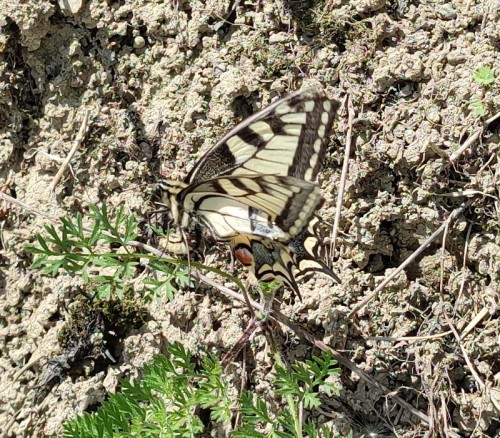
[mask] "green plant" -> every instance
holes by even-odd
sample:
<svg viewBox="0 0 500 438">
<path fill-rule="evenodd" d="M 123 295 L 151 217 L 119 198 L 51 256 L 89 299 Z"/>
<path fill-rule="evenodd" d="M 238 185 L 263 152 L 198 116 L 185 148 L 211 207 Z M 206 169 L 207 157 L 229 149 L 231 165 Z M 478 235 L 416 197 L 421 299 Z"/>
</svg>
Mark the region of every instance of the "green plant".
<svg viewBox="0 0 500 438">
<path fill-rule="evenodd" d="M 110 396 L 95 413 L 85 413 L 67 422 L 61 437 L 81 438 L 146 436 L 151 437 L 194 437 L 203 432 L 205 427 L 200 417 L 200 408 L 207 410 L 212 421 L 228 428 L 234 411 L 240 411 L 241 424 L 231 436 L 238 437 L 321 437 L 326 438 L 332 436 L 325 427 L 319 428 L 311 419 L 301 425 L 300 414 L 301 409 L 314 409 L 320 406 L 320 393 L 331 395 L 337 391 L 334 385 L 325 380 L 330 377 L 339 375 L 339 371 L 329 352 L 304 363 L 297 362 L 289 370 L 281 364 L 276 366 L 275 381 L 275 392 L 281 396 L 284 407 L 277 416 L 270 414 L 267 404 L 261 399 L 255 399 L 251 393 L 245 392 L 238 401 L 230 399 L 228 386 L 222 375 L 222 369 L 218 360 L 212 357 L 205 358 L 198 369 L 191 354 L 180 344 L 171 344 L 168 349 L 168 356 L 157 355 L 152 364 L 145 368 L 142 379 L 135 382 L 123 381 L 121 391 Z"/>
<path fill-rule="evenodd" d="M 181 344 L 173 344 L 168 347 L 168 356 L 157 355 L 152 364 L 145 367 L 142 380 L 121 382 L 121 391 L 110 396 L 95 413 L 85 413 L 67 422 L 64 426 L 62 437 L 80 438 L 109 437 L 192 437 L 204 430 L 204 424 L 200 417 L 200 408 L 210 410 L 210 416 L 213 421 L 228 424 L 231 417 L 231 402 L 228 396 L 227 386 L 221 376 L 222 370 L 216 358 L 208 357 L 203 360 L 199 372 L 190 353 Z"/>
<path fill-rule="evenodd" d="M 181 287 L 189 285 L 190 281 L 187 268 L 182 261 L 162 258 L 147 254 L 135 252 L 130 244 L 137 236 L 137 222 L 134 217 L 125 214 L 123 208 L 118 209 L 112 220 L 105 204 L 100 207 L 90 205 L 90 213 L 88 217 L 88 225 L 84 226 L 84 217 L 78 213 L 75 219 L 62 218 L 60 230 L 51 225 L 44 226 L 48 235 L 36 234 L 37 246 L 27 246 L 26 250 L 36 255 L 32 268 L 41 269 L 44 274 L 55 276 L 62 271 L 75 275 L 81 275 L 85 282 L 95 287 L 98 299 L 105 300 L 113 298 L 123 299 L 126 293 L 133 290 L 141 259 L 151 259 L 148 269 L 156 275 L 145 278 L 140 291 L 146 302 L 166 295 L 168 299 L 172 299 L 174 291 Z"/>
<path fill-rule="evenodd" d="M 473 114 L 477 117 L 481 117 L 485 115 L 486 111 L 482 100 L 478 98 L 473 98 L 469 101 L 469 105 L 468 108 L 472 110 Z"/>
<path fill-rule="evenodd" d="M 308 420 L 302 423 L 302 410 L 307 409 L 315 409 L 321 405 L 320 394 L 331 395 L 339 391 L 332 383 L 327 381 L 328 378 L 338 376 L 340 372 L 336 366 L 336 362 L 329 352 L 325 352 L 319 357 L 314 356 L 312 360 L 308 360 L 304 363 L 298 362 L 292 365 L 291 369 L 286 368 L 278 358 L 275 375 L 275 392 L 283 398 L 286 407 L 276 415 L 270 415 L 268 406 L 264 400 L 257 398 L 250 392 L 245 392 L 240 399 L 242 416 L 242 424 L 233 435 L 238 438 L 253 437 L 266 437 L 297 438 L 307 436 L 311 438 L 320 437 L 326 438 L 332 436 L 326 427 L 318 427 L 314 421 Z"/>
<path fill-rule="evenodd" d="M 473 77 L 475 82 L 479 84 L 488 85 L 494 83 L 496 78 L 495 77 L 491 68 L 487 67 L 479 67 L 474 73 Z"/>
<path fill-rule="evenodd" d="M 486 86 L 490 85 L 495 82 L 496 79 L 491 68 L 483 66 L 479 68 L 474 72 L 473 76 L 473 80 L 478 84 Z M 485 103 L 482 98 L 474 97 L 470 99 L 468 108 L 472 110 L 473 114 L 477 117 L 483 117 L 486 113 Z"/>
</svg>

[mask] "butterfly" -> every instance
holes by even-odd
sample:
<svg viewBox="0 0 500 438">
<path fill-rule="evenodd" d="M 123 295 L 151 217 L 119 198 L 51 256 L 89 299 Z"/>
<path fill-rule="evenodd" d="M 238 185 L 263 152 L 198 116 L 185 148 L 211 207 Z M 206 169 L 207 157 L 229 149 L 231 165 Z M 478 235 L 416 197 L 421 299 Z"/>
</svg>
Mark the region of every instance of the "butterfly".
<svg viewBox="0 0 500 438">
<path fill-rule="evenodd" d="M 314 182 L 322 166 L 329 134 L 339 102 L 327 98 L 322 89 L 306 89 L 292 94 L 275 102 L 244 120 L 230 131 L 196 163 L 183 182 L 166 180 L 161 185 L 164 190 L 162 202 L 170 208 L 174 223 L 182 230 L 192 230 L 200 226 L 205 228 L 214 240 L 229 242 L 235 258 L 250 269 L 259 281 L 268 281 L 279 278 L 299 294 L 296 280 L 318 271 L 337 281 L 338 277 L 320 260 L 319 222 L 315 215 L 323 200 L 318 185 Z"/>
</svg>

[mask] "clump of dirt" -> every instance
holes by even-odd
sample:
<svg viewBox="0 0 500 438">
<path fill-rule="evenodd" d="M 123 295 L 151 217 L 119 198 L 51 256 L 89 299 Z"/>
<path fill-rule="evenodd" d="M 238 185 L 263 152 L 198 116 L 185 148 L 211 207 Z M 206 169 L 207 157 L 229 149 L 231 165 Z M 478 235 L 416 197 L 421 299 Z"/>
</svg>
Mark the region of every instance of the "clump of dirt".
<svg viewBox="0 0 500 438">
<path fill-rule="evenodd" d="M 84 279 L 63 274 L 50 278 L 31 268 L 32 256 L 25 248 L 52 218 L 89 212 L 89 205 L 105 202 L 111 212 L 119 206 L 145 224 L 155 207 L 150 199 L 159 175 L 180 180 L 202 155 L 237 122 L 275 99 L 309 83 L 320 84 L 328 94 L 345 102 L 336 122 L 320 183 L 327 202 L 320 213 L 326 227 L 332 223 L 346 141 L 353 139 L 334 266 L 343 283 L 337 286 L 318 278 L 301 285 L 303 301 L 292 300 L 287 291 L 280 299 L 280 310 L 334 349 L 342 350 L 354 365 L 427 416 L 428 425 L 344 367 L 341 396 L 327 401 L 333 431 L 405 436 L 457 433 L 463 436 L 490 437 L 500 434 L 499 344 L 500 238 L 499 130 L 500 74 L 500 12 L 494 0 L 464 2 L 441 0 L 426 2 L 370 0 L 232 2 L 217 0 L 203 2 L 108 2 L 85 0 L 52 2 L 31 0 L 5 3 L 0 8 L 0 196 L 0 248 L 1 390 L 0 427 L 7 436 L 41 436 L 59 433 L 65 420 L 101 400 L 118 385 L 118 376 L 134 376 L 167 342 L 180 341 L 197 354 L 210 350 L 223 355 L 241 336 L 248 317 L 244 309 L 205 286 L 178 294 L 173 302 L 148 304 L 149 321 L 124 331 L 116 365 L 103 364 L 95 373 L 69 375 L 60 361 L 56 362 L 58 381 L 43 394 L 41 406 L 31 406 L 37 390 L 31 383 L 43 378 L 43 367 L 23 368 L 34 360 L 42 364 L 61 353 L 60 334 L 64 324 L 63 311 L 73 300 Z M 264 336 L 257 335 L 252 342 L 251 374 L 261 395 L 267 392 L 272 370 Z M 435 239 L 381 291 L 358 310 L 356 306 L 445 223 L 453 211 L 457 214 L 439 239 Z M 274 339 L 290 359 L 307 358 L 312 348 L 284 327 Z M 51 183 L 74 143 L 86 112 L 90 115 L 87 131 L 62 178 L 51 193 Z M 207 252 L 207 264 L 229 270 L 223 245 Z M 95 356 L 95 343 L 85 355 Z M 349 123 L 349 107 L 355 112 Z"/>
</svg>

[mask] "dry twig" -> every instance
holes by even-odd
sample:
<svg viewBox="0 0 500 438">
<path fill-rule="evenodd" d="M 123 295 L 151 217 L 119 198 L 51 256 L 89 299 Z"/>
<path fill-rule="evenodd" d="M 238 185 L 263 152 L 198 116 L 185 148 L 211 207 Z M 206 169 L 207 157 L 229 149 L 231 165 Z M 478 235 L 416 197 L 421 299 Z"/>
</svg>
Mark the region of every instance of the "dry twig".
<svg viewBox="0 0 500 438">
<path fill-rule="evenodd" d="M 481 137 L 487 127 L 496 120 L 500 117 L 500 113 L 498 113 L 487 120 L 486 120 L 482 127 L 481 127 L 470 137 L 467 140 L 463 145 L 450 155 L 449 160 L 450 162 L 454 162 L 458 158 L 475 142 Z"/>
<path fill-rule="evenodd" d="M 480 389 L 486 394 L 497 411 L 500 413 L 500 404 L 494 395 L 492 396 L 489 388 L 484 382 L 480 376 L 472 362 L 466 349 L 463 343 L 463 337 L 465 336 L 459 334 L 445 309 L 445 306 L 442 306 L 442 313 L 446 320 L 458 344 L 469 370 Z"/>
<path fill-rule="evenodd" d="M 83 120 L 79 131 L 71 149 L 51 183 L 49 189 L 50 192 L 54 192 L 56 185 L 58 184 L 71 160 L 85 137 L 87 131 L 90 112 L 87 109 L 84 114 Z"/>
<path fill-rule="evenodd" d="M 335 256 L 335 250 L 340 220 L 342 206 L 349 165 L 349 160 L 352 142 L 352 131 L 354 116 L 355 116 L 353 106 L 350 97 L 347 97 L 348 119 L 348 128 L 346 136 L 346 143 L 342 170 L 337 197 L 334 222 L 331 234 L 330 253 L 330 263 L 332 263 Z"/>
</svg>

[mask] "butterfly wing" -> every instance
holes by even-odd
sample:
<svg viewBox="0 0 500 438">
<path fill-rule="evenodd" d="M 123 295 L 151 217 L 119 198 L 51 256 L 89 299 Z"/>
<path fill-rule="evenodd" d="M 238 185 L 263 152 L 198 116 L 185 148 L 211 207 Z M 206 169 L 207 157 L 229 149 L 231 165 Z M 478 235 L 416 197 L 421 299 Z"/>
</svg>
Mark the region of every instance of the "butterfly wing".
<svg viewBox="0 0 500 438">
<path fill-rule="evenodd" d="M 322 261 L 325 257 L 326 247 L 320 237 L 321 234 L 319 229 L 320 225 L 318 217 L 314 216 L 309 223 L 307 228 L 294 238 L 289 241 L 287 246 L 287 250 L 292 251 L 294 262 L 294 277 L 299 280 L 304 280 L 314 273 L 319 273 L 330 278 L 336 283 L 340 283 L 339 277 Z"/>
<path fill-rule="evenodd" d="M 293 252 L 283 244 L 253 237 L 249 235 L 240 235 L 235 237 L 232 242 L 234 255 L 259 281 L 268 282 L 279 279 L 288 286 L 300 297 L 300 291 L 292 271 L 296 263 Z"/>
<path fill-rule="evenodd" d="M 246 119 L 230 131 L 195 165 L 178 190 L 170 192 L 174 220 L 182 227 L 187 228 L 193 220 L 203 222 L 216 240 L 231 240 L 231 246 L 238 259 L 238 248 L 244 247 L 253 260 L 249 266 L 259 280 L 268 281 L 279 276 L 298 294 L 295 274 L 300 278 L 312 272 L 322 272 L 331 277 L 337 278 L 323 262 L 316 260 L 320 241 L 311 229 L 311 219 L 322 201 L 317 185 L 310 183 L 316 179 L 324 158 L 328 137 L 339 102 L 328 99 L 322 90 L 311 89 L 294 93 L 274 103 Z"/>
<path fill-rule="evenodd" d="M 333 118 L 340 104 L 327 98 L 323 91 L 315 88 L 296 92 L 272 104 L 243 121 L 230 131 L 210 150 L 204 156 L 191 171 L 184 181 L 190 185 L 224 175 L 249 175 L 254 174 L 267 175 L 290 176 L 308 181 L 314 181 L 322 165 L 329 133 L 333 122 Z"/>
<path fill-rule="evenodd" d="M 232 241 L 233 254 L 240 262 L 250 270 L 258 280 L 266 282 L 280 279 L 300 297 L 300 291 L 296 280 L 305 280 L 313 274 L 318 273 L 330 278 L 336 283 L 340 283 L 340 279 L 322 260 L 324 247 L 318 237 L 319 233 L 319 221 L 315 216 L 310 222 L 308 228 L 285 244 L 255 237 L 250 235 L 238 235 Z"/>
<path fill-rule="evenodd" d="M 246 172 L 264 173 L 269 172 L 279 175 L 287 175 L 308 181 L 314 181 L 322 165 L 325 153 L 328 136 L 332 126 L 334 116 L 340 105 L 338 101 L 328 99 L 322 90 L 308 90 L 304 92 L 297 92 L 260 111 L 234 128 L 202 159 L 189 175 L 187 181 L 210 177 L 217 163 L 221 163 L 220 157 L 224 157 L 223 166 L 217 171 L 234 175 Z M 233 253 L 260 281 L 269 281 L 275 278 L 280 278 L 299 295 L 296 279 L 304 279 L 314 272 L 324 274 L 339 283 L 338 277 L 321 260 L 320 250 L 323 246 L 317 235 L 317 218 L 312 218 L 306 229 L 291 237 L 287 246 L 277 242 L 265 242 L 254 234 L 239 235 L 230 242 Z"/>
<path fill-rule="evenodd" d="M 256 175 L 220 177 L 189 186 L 177 194 L 177 200 L 183 204 L 183 214 L 180 227 L 188 228 L 193 219 L 203 222 L 216 240 L 226 241 L 238 235 L 247 234 L 279 241 L 286 241 L 300 234 L 308 225 L 310 219 L 322 202 L 319 187 L 313 183 L 286 176 Z"/>
</svg>

